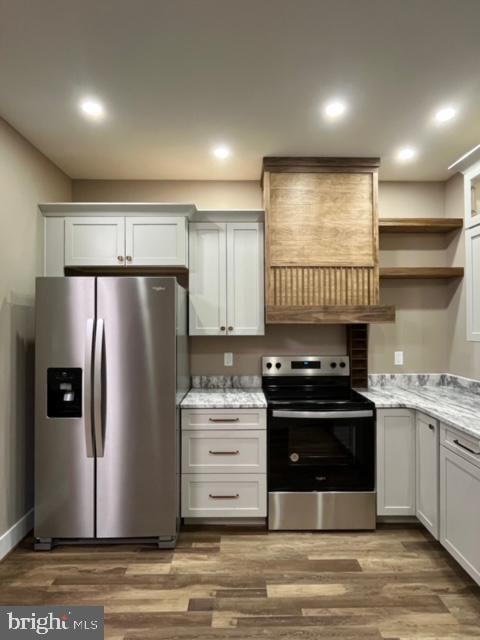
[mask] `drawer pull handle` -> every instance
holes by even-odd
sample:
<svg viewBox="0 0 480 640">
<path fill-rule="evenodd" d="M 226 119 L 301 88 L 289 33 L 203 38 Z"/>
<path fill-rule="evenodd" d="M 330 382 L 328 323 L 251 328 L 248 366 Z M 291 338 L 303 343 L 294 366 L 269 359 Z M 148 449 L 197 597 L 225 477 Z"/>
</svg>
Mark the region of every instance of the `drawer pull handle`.
<svg viewBox="0 0 480 640">
<path fill-rule="evenodd" d="M 209 418 L 209 421 L 215 423 L 230 423 L 239 422 L 239 418 L 237 417 L 235 418 L 220 418 L 222 419 Z"/>
<path fill-rule="evenodd" d="M 239 493 L 232 495 L 219 495 L 209 494 L 209 497 L 213 499 L 235 499 L 239 498 Z"/>
<path fill-rule="evenodd" d="M 476 451 L 471 449 L 465 445 L 461 443 L 458 439 L 454 439 L 454 441 L 453 441 L 456 445 L 469 452 L 473 454 L 478 456 L 480 455 L 480 451 Z"/>
<path fill-rule="evenodd" d="M 237 455 L 239 454 L 239 450 L 229 451 L 219 451 L 209 450 L 209 454 L 216 455 Z"/>
</svg>

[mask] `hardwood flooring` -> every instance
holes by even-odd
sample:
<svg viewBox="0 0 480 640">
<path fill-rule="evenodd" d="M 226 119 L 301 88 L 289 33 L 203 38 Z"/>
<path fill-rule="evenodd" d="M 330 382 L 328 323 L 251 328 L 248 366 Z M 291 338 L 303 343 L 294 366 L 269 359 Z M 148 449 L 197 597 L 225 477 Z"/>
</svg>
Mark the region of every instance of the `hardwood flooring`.
<svg viewBox="0 0 480 640">
<path fill-rule="evenodd" d="M 293 533 L 208 529 L 184 530 L 175 551 L 159 551 L 148 545 L 77 547 L 60 547 L 49 553 L 33 552 L 31 540 L 26 540 L 0 564 L 0 604 L 97 604 L 105 606 L 106 636 L 112 640 L 215 640 L 219 639 L 334 640 L 460 640 L 480 637 L 480 588 L 421 527 L 383 526 L 373 533 Z"/>
</svg>

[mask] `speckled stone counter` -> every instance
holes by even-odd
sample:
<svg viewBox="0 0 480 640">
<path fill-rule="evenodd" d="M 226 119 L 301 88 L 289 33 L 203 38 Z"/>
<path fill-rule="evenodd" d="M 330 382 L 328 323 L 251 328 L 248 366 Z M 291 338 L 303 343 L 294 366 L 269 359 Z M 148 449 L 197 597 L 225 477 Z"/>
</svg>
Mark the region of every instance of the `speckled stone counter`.
<svg viewBox="0 0 480 640">
<path fill-rule="evenodd" d="M 359 391 L 366 397 L 374 402 L 377 408 L 407 408 L 421 411 L 468 435 L 480 438 L 480 382 L 450 375 L 440 374 L 431 375 L 423 374 L 421 375 L 377 375 L 369 376 L 369 387 L 367 391 Z"/>
<path fill-rule="evenodd" d="M 247 389 L 249 388 L 233 388 L 221 389 L 215 388 L 203 389 L 193 388 L 186 396 L 181 404 L 181 408 L 229 409 L 258 408 L 267 408 L 267 403 L 263 391 L 259 388 Z"/>
</svg>

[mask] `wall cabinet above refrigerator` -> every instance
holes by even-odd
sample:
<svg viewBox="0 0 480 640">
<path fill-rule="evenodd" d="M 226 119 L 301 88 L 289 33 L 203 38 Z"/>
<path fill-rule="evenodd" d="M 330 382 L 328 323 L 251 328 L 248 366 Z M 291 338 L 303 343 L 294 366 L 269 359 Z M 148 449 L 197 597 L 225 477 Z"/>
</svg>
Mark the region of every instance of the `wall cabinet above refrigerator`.
<svg viewBox="0 0 480 640">
<path fill-rule="evenodd" d="M 39 206 L 45 217 L 45 253 L 44 274 L 48 276 L 62 276 L 66 267 L 188 267 L 188 219 L 195 210 L 195 205 L 149 203 L 54 203 Z"/>
<path fill-rule="evenodd" d="M 264 335 L 264 274 L 263 251 L 263 224 L 256 222 L 201 222 L 189 224 L 190 266 L 190 284 L 189 335 Z"/>
</svg>

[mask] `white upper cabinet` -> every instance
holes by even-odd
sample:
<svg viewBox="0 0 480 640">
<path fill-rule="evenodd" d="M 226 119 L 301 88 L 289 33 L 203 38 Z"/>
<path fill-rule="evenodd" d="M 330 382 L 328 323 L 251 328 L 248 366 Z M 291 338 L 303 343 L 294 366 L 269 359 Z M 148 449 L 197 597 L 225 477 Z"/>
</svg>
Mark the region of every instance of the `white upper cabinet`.
<svg viewBox="0 0 480 640">
<path fill-rule="evenodd" d="M 40 204 L 39 208 L 44 217 L 44 276 L 63 276 L 67 267 L 136 267 L 188 267 L 188 220 L 196 209 L 194 204 L 152 203 L 48 203 Z"/>
<path fill-rule="evenodd" d="M 190 223 L 189 230 L 189 335 L 226 335 L 226 223 Z"/>
<path fill-rule="evenodd" d="M 416 516 L 437 540 L 439 533 L 439 426 L 437 421 L 417 411 L 416 420 Z"/>
<path fill-rule="evenodd" d="M 185 217 L 150 216 L 152 217 L 126 217 L 125 222 L 125 257 L 127 266 L 187 266 L 187 240 L 186 221 Z"/>
<path fill-rule="evenodd" d="M 70 217 L 65 220 L 65 239 L 64 262 L 66 266 L 112 266 L 123 265 L 125 260 L 125 225 L 123 217 Z"/>
<path fill-rule="evenodd" d="M 416 512 L 415 505 L 415 413 L 407 409 L 386 409 L 377 411 L 377 515 L 414 516 Z"/>
<path fill-rule="evenodd" d="M 470 341 L 480 341 L 480 225 L 466 230 L 465 236 L 466 248 L 466 262 L 465 266 L 466 276 L 466 285 L 467 339 Z"/>
<path fill-rule="evenodd" d="M 264 335 L 264 280 L 263 235 L 263 225 L 259 223 L 228 223 L 227 228 L 227 332 L 231 335 Z"/>
<path fill-rule="evenodd" d="M 214 223 L 201 222 L 191 224 L 189 229 L 190 247 L 190 335 L 264 335 L 264 305 L 263 224 L 252 222 Z"/>
</svg>

